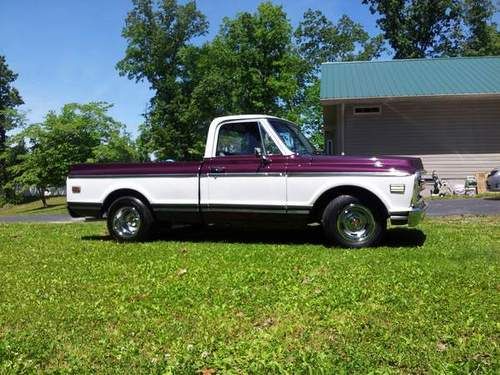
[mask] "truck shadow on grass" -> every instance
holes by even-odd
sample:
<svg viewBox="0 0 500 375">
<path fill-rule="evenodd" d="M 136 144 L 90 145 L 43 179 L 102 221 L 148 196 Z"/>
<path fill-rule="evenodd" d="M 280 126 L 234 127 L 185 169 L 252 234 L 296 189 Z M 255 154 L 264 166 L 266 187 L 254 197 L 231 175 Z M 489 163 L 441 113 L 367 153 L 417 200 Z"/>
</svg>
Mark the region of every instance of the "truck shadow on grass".
<svg viewBox="0 0 500 375">
<path fill-rule="evenodd" d="M 290 229 L 275 229 L 227 227 L 194 228 L 187 226 L 165 230 L 159 230 L 152 234 L 150 239 L 145 242 L 168 241 L 205 242 L 228 243 L 240 243 L 255 244 L 259 243 L 268 244 L 277 244 L 300 245 L 307 244 L 328 246 L 320 227 L 313 227 Z M 406 228 L 388 228 L 385 238 L 378 247 L 420 247 L 426 242 L 426 236 L 421 230 Z M 81 240 L 96 241 L 115 241 L 108 235 L 94 235 L 90 236 L 83 236 Z"/>
</svg>

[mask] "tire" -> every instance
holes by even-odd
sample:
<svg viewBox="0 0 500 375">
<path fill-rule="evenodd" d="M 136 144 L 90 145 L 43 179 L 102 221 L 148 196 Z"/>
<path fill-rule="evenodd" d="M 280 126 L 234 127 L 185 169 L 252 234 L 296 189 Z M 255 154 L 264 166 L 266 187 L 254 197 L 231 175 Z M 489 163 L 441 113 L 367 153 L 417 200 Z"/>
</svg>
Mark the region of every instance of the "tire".
<svg viewBox="0 0 500 375">
<path fill-rule="evenodd" d="M 325 235 L 327 239 L 330 243 L 335 243 L 347 248 L 358 248 L 375 246 L 381 241 L 385 233 L 387 225 L 387 219 L 370 204 L 356 197 L 348 195 L 341 195 L 331 201 L 326 207 L 322 216 L 322 224 Z"/>
<path fill-rule="evenodd" d="M 119 198 L 111 204 L 107 213 L 107 225 L 110 235 L 116 240 L 120 242 L 133 242 L 146 240 L 149 237 L 151 229 L 154 223 L 154 218 L 149 208 L 139 198 L 127 196 Z"/>
</svg>

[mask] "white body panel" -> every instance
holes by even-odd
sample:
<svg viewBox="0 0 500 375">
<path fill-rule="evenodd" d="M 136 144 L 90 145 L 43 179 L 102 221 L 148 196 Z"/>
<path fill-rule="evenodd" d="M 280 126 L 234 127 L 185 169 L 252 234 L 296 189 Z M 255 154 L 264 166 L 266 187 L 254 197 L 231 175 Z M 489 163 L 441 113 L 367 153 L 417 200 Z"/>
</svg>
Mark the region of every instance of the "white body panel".
<svg viewBox="0 0 500 375">
<path fill-rule="evenodd" d="M 411 205 L 415 176 L 396 177 L 384 176 L 306 176 L 286 176 L 213 177 L 203 176 L 200 181 L 200 204 L 251 205 L 301 207 L 312 207 L 321 194 L 333 188 L 341 186 L 355 186 L 363 188 L 375 194 L 384 204 L 389 212 L 400 212 L 407 211 Z M 85 203 L 103 203 L 107 196 L 118 189 L 129 189 L 137 191 L 146 197 L 151 204 L 198 204 L 198 177 L 162 177 L 140 178 L 128 177 L 124 178 L 74 178 L 68 179 L 67 201 Z M 390 193 L 390 184 L 405 184 L 405 194 L 398 194 Z M 81 193 L 77 194 L 72 193 L 72 186 L 81 186 Z"/>
<path fill-rule="evenodd" d="M 286 187 L 285 176 L 263 176 L 251 175 L 249 176 L 242 176 L 234 177 L 230 176 L 206 177 L 202 177 L 203 185 L 206 189 L 201 191 L 201 204 L 228 205 L 251 205 L 274 206 L 286 206 Z"/>
<path fill-rule="evenodd" d="M 94 203 L 103 203 L 107 196 L 113 192 L 120 189 L 129 189 L 137 191 L 147 198 L 150 203 L 161 204 L 198 204 L 198 176 L 191 176 L 187 177 L 135 177 L 113 178 L 72 178 L 67 181 L 67 202 Z M 81 186 L 81 192 L 77 194 L 73 194 L 71 186 Z"/>
<path fill-rule="evenodd" d="M 315 176 L 312 172 L 310 176 L 287 176 L 287 207 L 297 206 L 306 207 L 312 207 L 318 198 L 325 192 L 331 189 L 342 186 L 354 186 L 366 189 L 378 197 L 384 204 L 389 212 L 400 212 L 407 211 L 411 205 L 415 175 L 401 177 L 401 176 L 363 176 L 349 175 Z M 401 194 L 390 193 L 390 184 L 405 184 L 405 192 Z"/>
</svg>

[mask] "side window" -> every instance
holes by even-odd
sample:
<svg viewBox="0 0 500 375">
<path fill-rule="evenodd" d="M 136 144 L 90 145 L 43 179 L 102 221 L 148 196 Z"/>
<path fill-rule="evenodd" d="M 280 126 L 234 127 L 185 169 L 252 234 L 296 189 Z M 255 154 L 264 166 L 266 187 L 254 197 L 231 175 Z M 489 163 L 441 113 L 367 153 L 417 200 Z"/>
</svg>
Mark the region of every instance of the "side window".
<svg viewBox="0 0 500 375">
<path fill-rule="evenodd" d="M 264 149 L 265 147 L 266 154 L 271 155 L 281 155 L 281 152 L 275 143 L 265 130 L 265 129 L 261 127 L 261 131 L 263 139 Z"/>
<path fill-rule="evenodd" d="M 258 122 L 246 122 L 244 123 L 230 123 L 222 125 L 219 130 L 216 152 L 216 156 L 247 155 L 255 154 L 255 148 L 257 147 L 261 148 L 262 144 Z"/>
</svg>

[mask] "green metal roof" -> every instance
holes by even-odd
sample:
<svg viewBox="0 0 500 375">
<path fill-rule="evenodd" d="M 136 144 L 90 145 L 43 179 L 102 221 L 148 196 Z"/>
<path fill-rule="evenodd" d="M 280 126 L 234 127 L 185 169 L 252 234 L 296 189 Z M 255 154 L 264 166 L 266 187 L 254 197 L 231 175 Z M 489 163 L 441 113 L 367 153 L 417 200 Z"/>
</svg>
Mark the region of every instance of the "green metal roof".
<svg viewBox="0 0 500 375">
<path fill-rule="evenodd" d="M 359 62 L 326 63 L 321 65 L 321 85 L 320 96 L 321 100 L 341 100 L 372 98 L 416 97 L 423 96 L 462 95 L 485 94 L 500 94 L 500 56 L 495 57 L 478 57 L 423 59 Z"/>
</svg>

